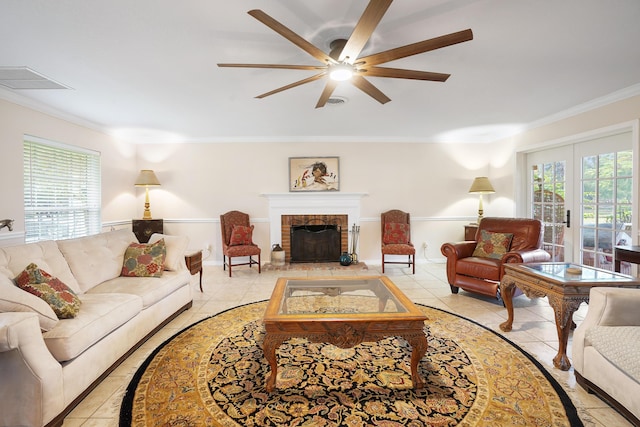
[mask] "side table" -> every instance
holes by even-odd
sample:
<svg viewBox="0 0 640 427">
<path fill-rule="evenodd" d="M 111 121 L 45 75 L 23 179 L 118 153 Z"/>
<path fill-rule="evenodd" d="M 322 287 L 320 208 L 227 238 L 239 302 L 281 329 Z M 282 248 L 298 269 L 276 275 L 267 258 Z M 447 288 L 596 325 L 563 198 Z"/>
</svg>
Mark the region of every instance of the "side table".
<svg viewBox="0 0 640 427">
<path fill-rule="evenodd" d="M 203 292 L 202 283 L 202 276 L 203 272 L 202 263 L 202 249 L 193 253 L 185 255 L 185 259 L 187 268 L 193 276 L 194 275 L 199 272 L 199 281 L 200 291 Z"/>
<path fill-rule="evenodd" d="M 505 273 L 500 284 L 500 288 L 504 303 L 507 310 L 508 320 L 498 325 L 503 332 L 508 332 L 512 330 L 514 315 L 512 298 L 516 287 L 522 290 L 528 298 L 547 297 L 548 301 L 554 312 L 559 345 L 558 351 L 553 360 L 555 368 L 566 371 L 571 367 L 571 363 L 566 353 L 570 331 L 574 325 L 573 315 L 583 301 L 588 304 L 590 289 L 594 287 L 617 287 L 640 288 L 640 280 L 632 277 L 584 265 L 555 262 L 522 264 L 512 263 L 504 264 Z"/>
<path fill-rule="evenodd" d="M 615 272 L 621 272 L 621 261 L 623 261 L 636 264 L 640 264 L 640 246 L 615 246 L 614 250 L 615 266 Z"/>
<path fill-rule="evenodd" d="M 463 226 L 465 227 L 464 240 L 467 241 L 472 241 L 476 240 L 476 234 L 478 230 L 478 225 L 476 224 L 470 224 Z"/>
<path fill-rule="evenodd" d="M 152 234 L 157 233 L 163 234 L 163 219 L 153 219 L 149 220 L 139 219 L 132 219 L 132 229 L 137 238 L 140 243 L 147 243 L 149 240 Z"/>
</svg>

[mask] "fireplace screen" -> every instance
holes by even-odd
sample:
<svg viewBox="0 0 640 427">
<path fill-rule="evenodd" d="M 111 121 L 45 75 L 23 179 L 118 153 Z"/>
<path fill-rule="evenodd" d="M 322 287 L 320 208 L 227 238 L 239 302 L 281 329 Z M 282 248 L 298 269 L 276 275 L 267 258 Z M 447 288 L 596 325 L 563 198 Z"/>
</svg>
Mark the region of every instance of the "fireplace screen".
<svg viewBox="0 0 640 427">
<path fill-rule="evenodd" d="M 338 262 L 341 254 L 341 227 L 337 225 L 296 225 L 291 227 L 290 232 L 291 251 L 290 254 L 290 262 Z"/>
</svg>

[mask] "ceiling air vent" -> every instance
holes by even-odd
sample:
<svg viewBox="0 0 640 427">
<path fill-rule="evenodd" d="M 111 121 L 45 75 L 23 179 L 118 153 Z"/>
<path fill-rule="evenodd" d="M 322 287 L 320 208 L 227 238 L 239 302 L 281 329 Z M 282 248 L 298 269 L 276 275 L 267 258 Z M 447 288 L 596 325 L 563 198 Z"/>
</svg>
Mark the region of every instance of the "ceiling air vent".
<svg viewBox="0 0 640 427">
<path fill-rule="evenodd" d="M 70 87 L 63 85 L 48 78 L 26 67 L 0 67 L 0 85 L 15 90 L 38 89 L 70 89 Z"/>
<path fill-rule="evenodd" d="M 330 105 L 335 106 L 342 105 L 346 103 L 347 103 L 347 98 L 334 96 L 327 99 L 327 104 Z"/>
</svg>

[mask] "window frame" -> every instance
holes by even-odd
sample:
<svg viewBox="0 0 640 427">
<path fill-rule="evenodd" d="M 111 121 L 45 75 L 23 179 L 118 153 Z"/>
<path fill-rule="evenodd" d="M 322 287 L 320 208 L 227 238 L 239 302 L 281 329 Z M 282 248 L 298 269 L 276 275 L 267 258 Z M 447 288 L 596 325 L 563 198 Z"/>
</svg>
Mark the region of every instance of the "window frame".
<svg viewBox="0 0 640 427">
<path fill-rule="evenodd" d="M 25 244 L 46 240 L 59 240 L 86 236 L 99 233 L 102 227 L 101 214 L 101 152 L 31 136 L 26 134 L 23 139 L 23 196 L 25 227 Z"/>
</svg>

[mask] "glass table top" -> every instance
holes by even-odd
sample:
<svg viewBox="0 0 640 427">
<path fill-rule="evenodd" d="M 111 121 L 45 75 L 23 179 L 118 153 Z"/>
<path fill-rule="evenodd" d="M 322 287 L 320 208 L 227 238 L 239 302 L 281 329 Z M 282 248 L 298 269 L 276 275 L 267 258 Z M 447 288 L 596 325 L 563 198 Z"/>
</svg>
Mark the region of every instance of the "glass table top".
<svg viewBox="0 0 640 427">
<path fill-rule="evenodd" d="M 371 277 L 367 278 L 341 279 L 328 279 L 280 279 L 277 286 L 281 287 L 282 293 L 277 314 L 319 314 L 380 313 L 405 313 L 409 310 L 398 297 L 398 290 L 388 279 L 379 277 Z"/>
<path fill-rule="evenodd" d="M 569 263 L 556 263 L 550 262 L 548 263 L 539 263 L 519 264 L 525 269 L 533 270 L 537 273 L 548 278 L 568 282 L 588 282 L 592 283 L 605 282 L 624 282 L 635 281 L 636 279 L 626 275 L 596 268 L 584 265 Z"/>
</svg>

